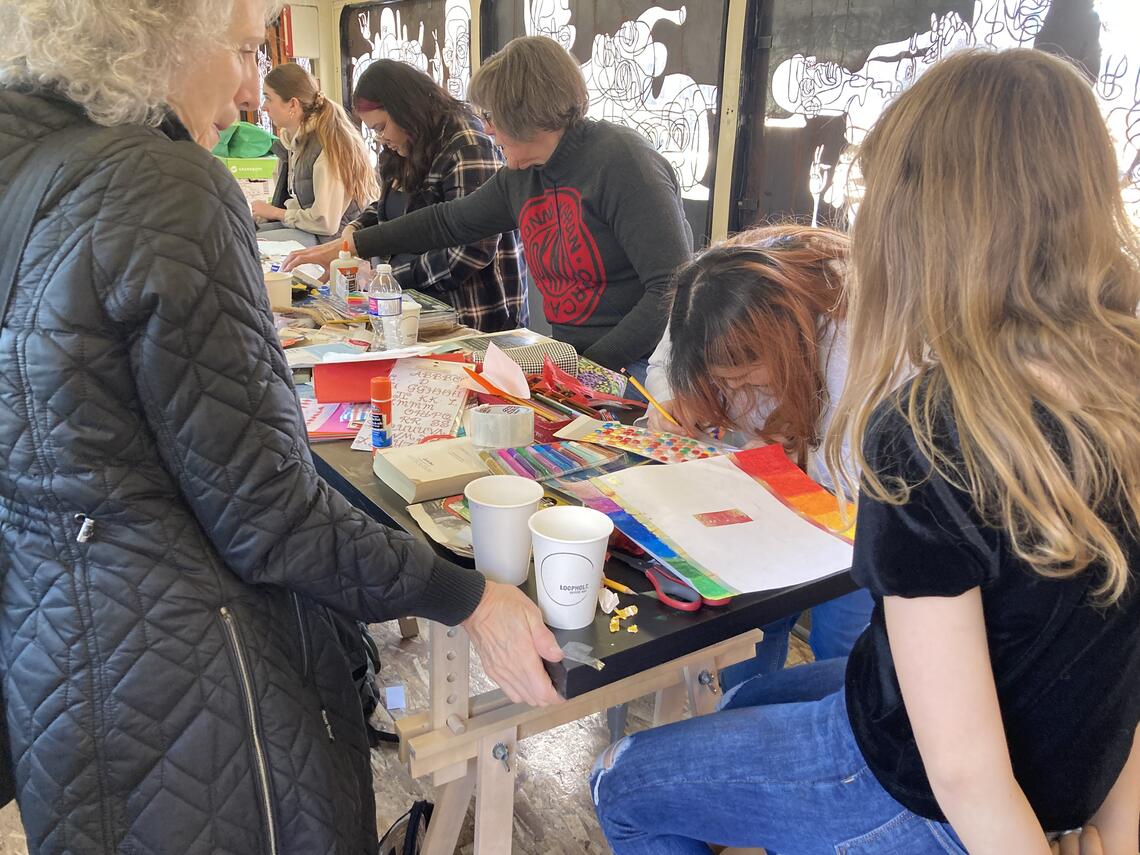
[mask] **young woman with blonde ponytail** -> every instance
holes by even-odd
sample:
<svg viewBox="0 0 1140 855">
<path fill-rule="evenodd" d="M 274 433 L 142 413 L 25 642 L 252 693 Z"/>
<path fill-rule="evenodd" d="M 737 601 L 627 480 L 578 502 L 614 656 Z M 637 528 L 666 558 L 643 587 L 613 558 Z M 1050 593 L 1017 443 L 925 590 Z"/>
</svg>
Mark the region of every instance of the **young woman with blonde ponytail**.
<svg viewBox="0 0 1140 855">
<path fill-rule="evenodd" d="M 256 202 L 252 206 L 255 217 L 262 221 L 259 237 L 272 240 L 296 240 L 309 247 L 340 234 L 343 228 L 379 196 L 379 189 L 363 138 L 340 105 L 328 100 L 320 91 L 313 76 L 295 63 L 285 63 L 274 68 L 265 76 L 264 108 L 279 131 L 279 138 L 287 156 L 281 171 L 272 203 Z"/>
<path fill-rule="evenodd" d="M 601 824 L 617 855 L 707 853 L 706 841 L 790 853 L 1033 855 L 1064 853 L 1136 855 L 1140 809 L 1140 324 L 1140 245 L 1124 210 L 1114 149 L 1087 80 L 1066 61 L 1035 50 L 961 52 L 937 63 L 890 105 L 860 148 L 865 194 L 853 231 L 848 311 L 849 377 L 825 445 L 834 477 L 854 488 L 843 464 L 845 439 L 861 471 L 852 575 L 875 597 L 871 622 L 847 659 L 802 666 L 743 683 L 721 712 L 625 738 L 601 756 L 591 782 Z"/>
</svg>

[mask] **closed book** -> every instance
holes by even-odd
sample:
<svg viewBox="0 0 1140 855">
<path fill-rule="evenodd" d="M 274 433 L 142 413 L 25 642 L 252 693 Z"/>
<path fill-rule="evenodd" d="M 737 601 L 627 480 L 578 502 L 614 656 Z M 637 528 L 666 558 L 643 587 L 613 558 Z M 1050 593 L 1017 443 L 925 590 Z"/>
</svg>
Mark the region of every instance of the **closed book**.
<svg viewBox="0 0 1140 855">
<path fill-rule="evenodd" d="M 470 481 L 491 474 L 467 437 L 380 450 L 374 455 L 373 468 L 376 475 L 386 484 L 409 503 L 417 503 L 459 494 Z"/>
</svg>

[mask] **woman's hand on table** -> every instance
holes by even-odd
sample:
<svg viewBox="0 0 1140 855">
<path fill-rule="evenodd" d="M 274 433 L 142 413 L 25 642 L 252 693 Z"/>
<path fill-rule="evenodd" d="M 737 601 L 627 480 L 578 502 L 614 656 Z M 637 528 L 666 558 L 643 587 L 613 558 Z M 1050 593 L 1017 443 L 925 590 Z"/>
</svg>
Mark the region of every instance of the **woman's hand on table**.
<svg viewBox="0 0 1140 855">
<path fill-rule="evenodd" d="M 338 238 L 323 244 L 314 247 L 292 252 L 287 256 L 281 268 L 283 272 L 290 272 L 299 265 L 310 263 L 316 264 L 322 267 L 327 271 L 332 261 L 338 257 L 344 239 Z M 350 253 L 355 251 L 351 238 L 348 238 Z"/>
<path fill-rule="evenodd" d="M 280 221 L 284 218 L 286 211 L 283 209 L 275 207 L 261 200 L 252 202 L 251 209 L 254 217 L 267 221 Z"/>
<path fill-rule="evenodd" d="M 1082 829 L 1066 833 L 1050 844 L 1052 855 L 1104 855 L 1104 851 L 1099 834 L 1094 826 L 1089 825 Z"/>
<path fill-rule="evenodd" d="M 464 624 L 488 676 L 503 689 L 512 702 L 524 702 L 532 706 L 543 706 L 562 702 L 542 665 L 542 659 L 554 662 L 562 660 L 562 652 L 554 636 L 545 625 L 539 608 L 517 588 L 488 580 L 483 597 L 476 609 Z"/>
</svg>

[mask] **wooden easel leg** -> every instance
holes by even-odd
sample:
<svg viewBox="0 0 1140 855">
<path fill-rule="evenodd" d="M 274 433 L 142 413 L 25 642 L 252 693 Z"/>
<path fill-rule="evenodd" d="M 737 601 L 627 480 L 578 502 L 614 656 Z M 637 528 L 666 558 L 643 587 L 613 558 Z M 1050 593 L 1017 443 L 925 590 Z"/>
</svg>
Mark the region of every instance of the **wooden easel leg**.
<svg viewBox="0 0 1140 855">
<path fill-rule="evenodd" d="M 454 726 L 462 726 L 469 714 L 469 677 L 470 641 L 463 627 L 449 627 L 433 622 L 430 627 L 429 646 L 429 686 L 431 731 L 450 729 L 454 732 Z M 433 782 L 438 787 L 464 774 L 464 767 L 461 763 L 434 773 Z M 453 726 L 449 728 L 449 718 Z"/>
<path fill-rule="evenodd" d="M 615 742 L 622 738 L 626 733 L 628 720 L 628 703 L 624 703 L 607 709 L 606 713 L 607 725 L 609 732 L 610 741 Z"/>
<path fill-rule="evenodd" d="M 419 627 L 417 619 L 413 617 L 398 618 L 398 624 L 400 632 L 402 638 L 407 639 L 417 638 L 419 634 Z"/>
<path fill-rule="evenodd" d="M 437 792 L 435 805 L 422 850 L 422 855 L 453 855 L 457 846 L 459 836 L 475 786 L 476 776 L 474 761 L 469 761 L 467 774 L 442 786 Z"/>
<path fill-rule="evenodd" d="M 653 725 L 658 726 L 680 720 L 684 712 L 688 696 L 688 689 L 685 682 L 681 682 L 660 690 L 656 693 Z"/>
<path fill-rule="evenodd" d="M 517 729 L 513 726 L 480 740 L 479 752 L 475 760 L 477 782 L 474 855 L 509 855 L 512 847 L 513 829 L 513 804 L 515 783 L 517 772 Z"/>
</svg>

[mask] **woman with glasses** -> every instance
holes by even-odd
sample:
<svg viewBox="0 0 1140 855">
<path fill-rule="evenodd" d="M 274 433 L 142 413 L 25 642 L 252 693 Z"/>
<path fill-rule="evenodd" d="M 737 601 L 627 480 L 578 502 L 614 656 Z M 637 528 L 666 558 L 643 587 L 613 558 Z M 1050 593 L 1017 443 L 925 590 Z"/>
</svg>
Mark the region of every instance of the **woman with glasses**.
<svg viewBox="0 0 1140 855">
<path fill-rule="evenodd" d="M 502 159 L 479 118 L 421 71 L 405 63 L 382 58 L 369 65 L 357 83 L 353 98 L 356 115 L 369 129 L 378 148 L 379 199 L 345 228 L 342 238 L 447 201 L 471 195 L 501 168 Z M 402 287 L 418 289 L 454 306 L 460 323 L 487 333 L 524 326 L 528 319 L 525 270 L 517 232 L 512 227 L 465 243 L 422 251 L 397 253 L 391 258 L 394 274 Z M 325 247 L 339 252 L 340 238 Z M 377 254 L 361 248 L 370 258 Z"/>
<path fill-rule="evenodd" d="M 360 256 L 394 256 L 462 245 L 518 228 L 530 276 L 542 294 L 544 311 L 556 337 L 573 345 L 580 354 L 612 369 L 626 368 L 644 380 L 647 362 L 665 327 L 664 298 L 672 271 L 689 259 L 693 239 L 683 212 L 677 176 L 668 162 L 637 132 L 609 122 L 586 119 L 589 97 L 578 62 L 554 40 L 538 36 L 517 38 L 483 64 L 472 80 L 469 97 L 482 111 L 487 128 L 501 148 L 507 165 L 473 194 L 356 231 L 351 237 Z M 329 264 L 337 248 L 329 244 L 290 256 L 284 269 L 306 262 Z"/>
</svg>

